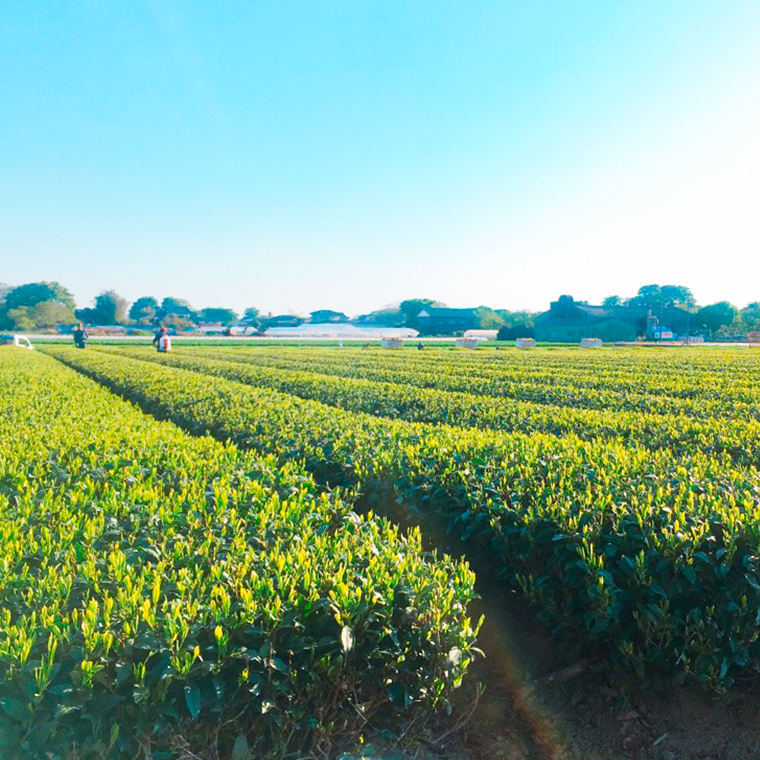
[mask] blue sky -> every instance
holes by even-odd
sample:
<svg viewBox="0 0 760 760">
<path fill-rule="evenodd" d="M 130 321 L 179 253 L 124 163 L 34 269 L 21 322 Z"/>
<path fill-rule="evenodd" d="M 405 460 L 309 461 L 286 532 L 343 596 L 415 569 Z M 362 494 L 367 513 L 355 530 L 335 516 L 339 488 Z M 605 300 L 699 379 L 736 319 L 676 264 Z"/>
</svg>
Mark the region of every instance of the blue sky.
<svg viewBox="0 0 760 760">
<path fill-rule="evenodd" d="M 595 301 L 651 282 L 688 284 L 702 303 L 726 298 L 741 306 L 760 297 L 760 3 L 687 1 L 463 2 L 392 0 L 330 2 L 68 1 L 5 0 L 0 17 L 0 251 L 0 282 L 14 283 L 58 279 L 85 305 L 102 289 L 114 288 L 130 299 L 143 295 L 186 297 L 194 306 L 224 305 L 278 312 L 334 308 L 354 314 L 409 297 L 434 297 L 453 305 L 541 309 L 562 292 Z"/>
</svg>

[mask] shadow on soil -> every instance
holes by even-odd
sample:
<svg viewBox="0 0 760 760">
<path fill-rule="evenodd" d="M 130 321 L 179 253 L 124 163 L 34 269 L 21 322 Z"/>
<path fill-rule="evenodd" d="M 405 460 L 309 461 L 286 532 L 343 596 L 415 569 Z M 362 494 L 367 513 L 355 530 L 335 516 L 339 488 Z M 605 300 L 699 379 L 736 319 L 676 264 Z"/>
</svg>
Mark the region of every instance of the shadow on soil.
<svg viewBox="0 0 760 760">
<path fill-rule="evenodd" d="M 614 670 L 601 658 L 580 659 L 577 652 L 538 621 L 534 609 L 489 571 L 486 560 L 464 551 L 462 543 L 431 517 L 419 518 L 390 500 L 380 505 L 373 503 L 370 508 L 404 527 L 419 525 L 426 546 L 466 557 L 477 574 L 479 599 L 472 607 L 473 619 L 485 614 L 478 645 L 486 655 L 473 666 L 456 698 L 456 707 L 444 739 L 413 756 L 457 760 L 663 760 L 760 760 L 760 682 L 756 679 L 738 684 L 729 697 L 717 698 L 694 687 L 671 684 L 637 694 L 623 688 Z M 472 711 L 472 715 L 460 728 L 450 729 Z M 360 499 L 356 508 L 366 512 L 368 505 Z M 478 700 L 479 684 L 484 689 Z"/>
</svg>

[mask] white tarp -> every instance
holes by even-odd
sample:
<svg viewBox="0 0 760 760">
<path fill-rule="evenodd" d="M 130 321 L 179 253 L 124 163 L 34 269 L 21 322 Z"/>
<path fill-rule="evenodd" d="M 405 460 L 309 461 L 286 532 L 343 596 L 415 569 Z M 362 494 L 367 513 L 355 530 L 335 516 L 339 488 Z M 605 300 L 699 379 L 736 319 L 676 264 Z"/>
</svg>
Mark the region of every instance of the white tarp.
<svg viewBox="0 0 760 760">
<path fill-rule="evenodd" d="M 317 338 L 360 339 L 364 338 L 377 340 L 384 337 L 395 338 L 413 338 L 418 336 L 418 331 L 408 328 L 376 327 L 360 327 L 347 323 L 309 323 L 294 327 L 273 327 L 266 330 L 263 335 L 270 337 Z"/>
</svg>

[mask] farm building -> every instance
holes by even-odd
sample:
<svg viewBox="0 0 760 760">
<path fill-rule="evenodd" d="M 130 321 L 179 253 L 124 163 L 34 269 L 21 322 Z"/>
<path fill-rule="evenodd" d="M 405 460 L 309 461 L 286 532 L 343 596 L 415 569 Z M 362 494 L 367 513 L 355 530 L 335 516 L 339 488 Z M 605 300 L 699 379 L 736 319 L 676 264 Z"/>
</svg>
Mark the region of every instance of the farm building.
<svg viewBox="0 0 760 760">
<path fill-rule="evenodd" d="M 624 306 L 605 307 L 576 302 L 570 295 L 563 295 L 556 301 L 551 303 L 549 311 L 540 314 L 536 319 L 535 336 L 537 340 L 549 342 L 577 342 L 586 337 L 597 337 L 606 342 L 624 342 L 633 341 L 651 331 L 652 325 L 660 323 L 674 333 L 687 332 L 687 312 L 678 308 L 666 308 L 659 311 L 654 317 L 648 307 Z"/>
<path fill-rule="evenodd" d="M 461 309 L 437 307 L 427 307 L 417 314 L 417 323 L 420 333 L 425 335 L 452 334 L 476 328 L 476 316 L 473 309 Z"/>
</svg>

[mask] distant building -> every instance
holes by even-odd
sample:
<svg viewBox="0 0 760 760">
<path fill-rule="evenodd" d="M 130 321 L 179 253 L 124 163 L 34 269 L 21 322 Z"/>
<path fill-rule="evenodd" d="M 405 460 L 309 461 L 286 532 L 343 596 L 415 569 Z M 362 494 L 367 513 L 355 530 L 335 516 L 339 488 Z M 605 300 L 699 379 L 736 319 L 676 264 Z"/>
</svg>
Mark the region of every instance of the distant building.
<svg viewBox="0 0 760 760">
<path fill-rule="evenodd" d="M 224 334 L 228 329 L 228 327 L 220 322 L 202 322 L 194 327 L 196 332 L 207 334 Z"/>
<path fill-rule="evenodd" d="M 435 335 L 460 333 L 475 328 L 477 320 L 474 309 L 460 309 L 437 307 L 427 307 L 417 314 L 416 320 L 420 333 L 426 335 Z"/>
<path fill-rule="evenodd" d="M 653 339 L 664 339 L 666 335 L 686 333 L 689 316 L 685 309 L 675 308 L 656 309 L 653 315 L 651 308 L 640 306 L 617 306 L 605 307 L 576 302 L 570 295 L 563 295 L 556 301 L 551 303 L 549 311 L 540 314 L 536 319 L 535 336 L 538 341 L 549 342 L 576 342 L 589 337 L 599 338 L 605 342 L 631 342 L 642 336 Z"/>
</svg>

